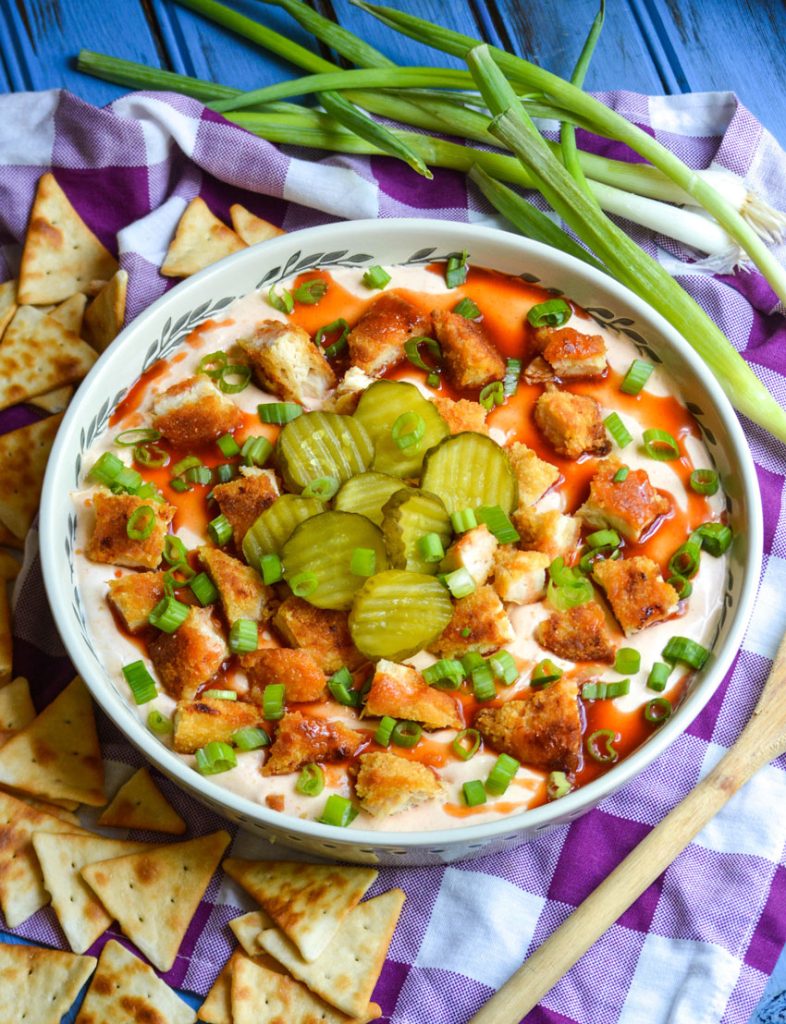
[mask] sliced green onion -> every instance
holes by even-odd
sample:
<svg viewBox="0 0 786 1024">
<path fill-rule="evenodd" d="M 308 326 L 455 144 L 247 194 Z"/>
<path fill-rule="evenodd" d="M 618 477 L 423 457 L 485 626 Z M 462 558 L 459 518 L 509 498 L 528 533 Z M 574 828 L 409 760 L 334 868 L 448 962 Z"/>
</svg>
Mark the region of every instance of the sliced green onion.
<svg viewBox="0 0 786 1024">
<path fill-rule="evenodd" d="M 610 682 L 587 683 L 583 687 L 581 693 L 582 698 L 586 700 L 611 699 L 629 694 L 630 690 L 630 679 L 626 679 Z"/>
<path fill-rule="evenodd" d="M 202 607 L 215 603 L 219 597 L 218 591 L 209 576 L 205 572 L 201 572 L 190 580 L 189 586 Z"/>
<path fill-rule="evenodd" d="M 132 512 L 127 521 L 126 528 L 126 532 L 128 537 L 133 540 L 146 540 L 153 532 L 156 522 L 156 516 L 154 510 L 148 505 L 143 505 L 138 507 Z"/>
<path fill-rule="evenodd" d="M 326 335 L 330 336 L 339 331 L 337 338 L 328 345 L 321 348 L 323 353 L 327 359 L 334 358 L 339 354 L 347 347 L 348 343 L 349 325 L 344 318 L 339 318 L 317 329 L 314 339 L 316 346 L 323 346 L 323 341 Z"/>
<path fill-rule="evenodd" d="M 458 689 L 465 677 L 464 669 L 461 661 L 454 659 L 440 659 L 432 665 L 423 670 L 423 677 L 427 684 L 443 689 L 454 690 Z"/>
<path fill-rule="evenodd" d="M 437 367 L 441 366 L 442 358 L 442 350 L 438 340 L 425 336 L 419 336 L 406 340 L 404 347 L 406 358 L 410 363 L 418 368 L 428 372 L 433 372 L 435 367 L 428 364 L 421 353 L 421 348 L 425 348 Z"/>
<path fill-rule="evenodd" d="M 680 600 L 686 600 L 692 593 L 692 584 L 681 575 L 673 575 L 667 578 L 667 583 L 673 587 L 677 593 Z"/>
<path fill-rule="evenodd" d="M 665 688 L 669 677 L 673 669 L 673 666 L 663 662 L 655 662 L 652 667 L 648 676 L 647 683 L 648 688 L 657 692 L 662 692 Z"/>
<path fill-rule="evenodd" d="M 423 730 L 421 725 L 415 721 L 402 720 L 397 723 L 391 734 L 391 742 L 395 745 L 407 749 L 413 748 L 417 744 L 421 737 Z"/>
<path fill-rule="evenodd" d="M 668 570 L 671 576 L 679 576 L 689 580 L 694 577 L 700 568 L 700 556 L 701 548 L 695 541 L 689 540 L 680 546 L 671 557 L 668 564 Z"/>
<path fill-rule="evenodd" d="M 229 744 L 219 741 L 211 741 L 202 748 L 198 749 L 195 753 L 196 765 L 198 771 L 203 775 L 223 773 L 236 767 L 237 761 L 235 752 Z"/>
<path fill-rule="evenodd" d="M 700 644 L 688 638 L 677 636 L 670 638 L 662 652 L 663 659 L 668 662 L 679 662 L 684 663 L 697 670 L 701 669 L 707 661 L 710 652 Z"/>
<path fill-rule="evenodd" d="M 654 369 L 653 365 L 645 361 L 635 358 L 625 375 L 619 389 L 625 393 L 631 395 L 635 395 L 639 394 L 651 375 Z"/>
<path fill-rule="evenodd" d="M 189 469 L 183 474 L 183 478 L 189 483 L 205 486 L 211 484 L 213 479 L 211 469 L 205 466 L 197 466 Z"/>
<path fill-rule="evenodd" d="M 177 477 L 181 476 L 190 469 L 201 467 L 203 464 L 197 456 L 189 455 L 180 460 L 173 466 L 171 471 L 173 477 Z"/>
<path fill-rule="evenodd" d="M 348 827 L 357 816 L 359 812 L 350 800 L 337 794 L 332 794 L 328 797 L 319 822 L 325 824 L 340 827 Z"/>
<path fill-rule="evenodd" d="M 139 445 L 160 440 L 162 435 L 159 430 L 152 428 L 132 428 L 122 432 L 115 437 L 114 442 L 117 446 L 124 447 L 135 447 Z"/>
<path fill-rule="evenodd" d="M 572 791 L 573 787 L 564 772 L 558 771 L 554 771 L 549 774 L 547 781 L 547 799 L 552 800 L 556 800 L 562 798 Z"/>
<path fill-rule="evenodd" d="M 520 540 L 520 536 L 508 516 L 500 506 L 480 506 L 475 511 L 475 515 L 478 522 L 486 525 L 489 530 L 496 538 L 500 544 L 516 543 Z"/>
<path fill-rule="evenodd" d="M 509 755 L 503 753 L 499 755 L 486 780 L 485 785 L 486 791 L 493 796 L 500 796 L 505 793 L 510 783 L 521 766 L 519 761 Z"/>
<path fill-rule="evenodd" d="M 216 479 L 219 484 L 227 483 L 237 476 L 237 468 L 234 464 L 228 463 L 222 463 L 214 467 Z M 210 498 L 213 492 L 206 497 Z"/>
<path fill-rule="evenodd" d="M 231 737 L 232 741 L 239 750 L 246 752 L 268 746 L 270 743 L 270 738 L 267 732 L 263 729 L 259 727 L 245 727 L 234 732 Z"/>
<path fill-rule="evenodd" d="M 291 421 L 300 416 L 303 412 L 303 407 L 297 403 L 287 402 L 271 402 L 258 405 L 258 415 L 261 422 L 269 424 L 283 425 Z"/>
<path fill-rule="evenodd" d="M 725 553 L 731 544 L 733 536 L 731 529 L 726 525 L 715 522 L 711 522 L 700 525 L 692 536 L 700 538 L 702 549 L 707 551 L 711 556 L 718 557 Z"/>
<path fill-rule="evenodd" d="M 624 482 L 627 478 L 630 471 L 628 466 L 623 466 L 617 470 L 612 479 L 612 483 L 619 483 Z"/>
<path fill-rule="evenodd" d="M 651 700 L 645 705 L 644 712 L 644 716 L 646 721 L 652 724 L 661 724 L 671 717 L 673 710 L 671 702 L 667 698 L 659 697 Z"/>
<path fill-rule="evenodd" d="M 425 434 L 426 426 L 424 419 L 418 414 L 410 411 L 401 414 L 395 421 L 391 430 L 391 436 L 394 442 L 402 451 L 419 446 Z"/>
<path fill-rule="evenodd" d="M 504 390 L 502 381 L 494 381 L 485 386 L 480 392 L 478 400 L 482 407 L 488 411 L 504 402 Z"/>
<path fill-rule="evenodd" d="M 547 599 L 557 610 L 564 610 L 584 604 L 592 600 L 594 596 L 594 591 L 591 583 L 579 571 L 565 566 L 563 557 L 559 557 L 551 563 L 549 570 L 549 581 L 547 587 Z"/>
<path fill-rule="evenodd" d="M 256 622 L 250 619 L 241 618 L 234 621 L 231 626 L 229 638 L 229 646 L 231 651 L 236 654 L 249 653 L 258 650 L 258 631 Z"/>
<path fill-rule="evenodd" d="M 323 769 L 317 763 L 310 763 L 305 765 L 301 771 L 295 784 L 296 791 L 306 796 L 315 797 L 321 794 L 324 789 L 325 783 L 325 779 Z"/>
<path fill-rule="evenodd" d="M 389 716 L 383 716 L 380 721 L 373 738 L 375 742 L 381 746 L 386 747 L 390 745 L 392 734 L 394 729 L 397 724 L 397 720 Z"/>
<path fill-rule="evenodd" d="M 444 556 L 444 549 L 440 535 L 436 533 L 429 533 L 422 536 L 418 539 L 418 550 L 423 560 L 429 563 L 433 563 L 440 562 Z"/>
<path fill-rule="evenodd" d="M 227 356 L 225 352 L 221 351 L 215 351 L 204 356 L 200 361 L 197 368 L 197 372 L 208 376 L 214 379 L 218 378 L 222 370 L 227 364 Z"/>
<path fill-rule="evenodd" d="M 453 313 L 461 316 L 467 319 L 477 319 L 481 315 L 480 310 L 471 298 L 465 297 L 453 308 Z"/>
<path fill-rule="evenodd" d="M 273 308 L 283 313 L 290 314 L 294 308 L 294 301 L 291 293 L 286 289 L 282 289 L 280 293 L 276 292 L 275 286 L 271 286 L 268 292 L 267 301 Z"/>
<path fill-rule="evenodd" d="M 690 486 L 693 491 L 699 494 L 711 496 L 718 492 L 720 484 L 718 473 L 714 470 L 710 469 L 697 469 L 690 474 L 689 481 Z"/>
<path fill-rule="evenodd" d="M 263 710 L 263 716 L 265 720 L 272 721 L 278 720 L 282 718 L 284 714 L 284 710 L 285 688 L 284 684 L 268 684 L 264 687 L 262 704 Z"/>
<path fill-rule="evenodd" d="M 229 458 L 237 456 L 242 451 L 232 434 L 227 433 L 218 438 L 216 443 L 224 457 Z"/>
<path fill-rule="evenodd" d="M 151 710 L 147 717 L 147 727 L 154 733 L 158 735 L 165 735 L 173 731 L 173 724 L 171 719 L 157 710 Z"/>
<path fill-rule="evenodd" d="M 225 515 L 221 514 L 209 522 L 208 527 L 208 534 L 210 538 L 217 546 L 222 547 L 227 544 L 232 537 L 233 533 L 233 527 Z"/>
<path fill-rule="evenodd" d="M 135 703 L 139 705 L 149 702 L 157 696 L 156 684 L 142 660 L 138 660 L 122 667 L 123 674 L 131 690 Z"/>
<path fill-rule="evenodd" d="M 471 632 L 471 628 L 466 626 L 461 628 L 460 635 L 464 638 L 470 637 Z"/>
<path fill-rule="evenodd" d="M 531 326 L 536 328 L 547 327 L 560 327 L 567 323 L 573 313 L 569 304 L 564 299 L 551 299 L 533 306 L 527 314 L 527 320 Z"/>
<path fill-rule="evenodd" d="M 221 392 L 225 394 L 236 394 L 241 392 L 247 387 L 250 382 L 252 374 L 251 368 L 246 364 L 229 364 L 222 368 L 221 372 L 217 379 L 217 384 Z"/>
<path fill-rule="evenodd" d="M 228 689 L 209 689 L 202 692 L 200 696 L 205 698 L 223 700 L 234 701 L 238 701 L 238 695 L 236 691 Z"/>
<path fill-rule="evenodd" d="M 519 671 L 514 658 L 507 650 L 500 650 L 493 654 L 488 658 L 488 662 L 495 676 L 506 686 L 512 685 L 519 678 Z"/>
<path fill-rule="evenodd" d="M 158 603 L 149 614 L 148 620 L 151 625 L 168 634 L 174 633 L 185 621 L 190 611 L 189 606 L 180 602 L 172 596 L 167 596 Z"/>
<path fill-rule="evenodd" d="M 147 468 L 159 468 L 167 465 L 170 458 L 169 453 L 162 447 L 153 443 L 138 445 L 133 448 L 133 457 L 136 463 Z"/>
<path fill-rule="evenodd" d="M 292 593 L 299 597 L 305 598 L 312 594 L 316 590 L 319 585 L 319 580 L 316 574 L 308 571 L 304 571 L 295 575 L 288 581 Z"/>
<path fill-rule="evenodd" d="M 545 686 L 560 679 L 563 674 L 563 670 L 556 665 L 549 659 L 543 659 L 534 667 L 531 677 L 531 685 L 537 688 Z"/>
<path fill-rule="evenodd" d="M 484 660 L 482 664 L 473 669 L 470 674 L 473 691 L 473 695 L 477 701 L 486 701 L 496 698 L 496 689 L 494 679 L 494 674 L 489 664 Z"/>
<path fill-rule="evenodd" d="M 603 420 L 605 426 L 612 438 L 620 449 L 626 447 L 633 439 L 619 415 L 614 411 Z"/>
<path fill-rule="evenodd" d="M 431 371 L 427 377 L 426 382 L 429 387 L 433 389 L 440 389 L 440 377 L 439 372 L 435 371 Z"/>
<path fill-rule="evenodd" d="M 594 549 L 607 547 L 614 548 L 619 547 L 621 543 L 620 535 L 615 531 L 610 529 L 606 529 L 596 531 L 588 535 L 586 539 L 589 546 Z"/>
<path fill-rule="evenodd" d="M 191 484 L 182 477 L 175 477 L 170 482 L 170 487 L 178 493 L 183 493 L 192 489 Z"/>
<path fill-rule="evenodd" d="M 464 250 L 459 254 L 454 254 L 448 257 L 445 269 L 445 283 L 448 288 L 454 288 L 466 282 L 468 270 L 468 252 Z"/>
<path fill-rule="evenodd" d="M 244 460 L 246 466 L 252 466 L 261 467 L 266 463 L 272 452 L 273 447 L 269 440 L 263 436 L 250 435 L 245 441 L 241 449 L 240 453 Z"/>
<path fill-rule="evenodd" d="M 487 802 L 487 798 L 485 786 L 481 780 L 473 780 L 464 783 L 462 789 L 464 800 L 468 807 L 478 806 Z"/>
<path fill-rule="evenodd" d="M 125 467 L 123 461 L 111 452 L 104 452 L 96 461 L 88 473 L 88 478 L 93 482 L 108 486 L 115 482 L 118 476 Z"/>
<path fill-rule="evenodd" d="M 342 667 L 329 678 L 327 683 L 330 694 L 340 704 L 350 707 L 358 707 L 360 704 L 361 692 L 353 688 L 354 684 L 353 676 L 346 667 Z"/>
<path fill-rule="evenodd" d="M 375 574 L 376 568 L 376 553 L 374 549 L 357 547 L 353 550 L 350 563 L 350 572 L 354 575 L 362 577 L 369 577 Z"/>
<path fill-rule="evenodd" d="M 445 575 L 445 584 L 454 598 L 459 599 L 467 596 L 475 592 L 476 586 L 474 579 L 466 568 L 462 567 Z"/>
<path fill-rule="evenodd" d="M 324 476 L 311 481 L 306 486 L 302 492 L 302 496 L 308 498 L 318 498 L 323 501 L 328 501 L 337 493 L 340 486 L 340 482 L 337 477 L 329 476 Z"/>
<path fill-rule="evenodd" d="M 641 656 L 639 651 L 633 648 L 619 648 L 616 653 L 614 665 L 614 670 L 622 675 L 635 674 L 639 672 L 641 664 Z"/>
<path fill-rule="evenodd" d="M 138 472 L 130 468 L 124 466 L 118 474 L 110 487 L 115 492 L 124 491 L 133 494 L 138 493 L 142 485 L 142 477 Z"/>
<path fill-rule="evenodd" d="M 466 728 L 458 732 L 452 743 L 451 748 L 454 754 L 461 760 L 466 761 L 472 758 L 480 748 L 481 738 L 479 731 L 473 728 Z"/>
<path fill-rule="evenodd" d="M 617 733 L 611 729 L 600 729 L 589 735 L 586 741 L 586 748 L 591 758 L 597 762 L 606 764 L 616 762 L 619 757 L 619 753 L 613 745 L 619 738 Z"/>
<path fill-rule="evenodd" d="M 293 296 L 294 300 L 299 303 L 309 305 L 315 305 L 323 298 L 329 288 L 327 282 L 320 278 L 316 278 L 305 282 L 295 289 Z"/>
<path fill-rule="evenodd" d="M 470 507 L 457 511 L 450 514 L 450 518 L 451 524 L 455 533 L 463 533 L 475 528 L 478 524 L 474 511 Z"/>
<path fill-rule="evenodd" d="M 188 553 L 185 545 L 182 539 L 173 534 L 169 534 L 165 537 L 164 546 L 164 559 L 170 565 L 175 566 L 179 566 L 187 561 Z"/>
<path fill-rule="evenodd" d="M 517 390 L 522 370 L 522 360 L 514 358 L 508 358 L 506 361 L 506 368 L 502 383 L 503 387 L 503 394 L 505 398 L 512 396 Z"/>
<path fill-rule="evenodd" d="M 470 651 L 462 657 L 460 661 L 466 676 L 470 676 L 473 670 L 484 664 L 485 660 L 482 655 L 475 651 Z"/>
<path fill-rule="evenodd" d="M 276 554 L 266 554 L 260 557 L 260 570 L 263 580 L 266 585 L 271 585 L 283 579 L 283 569 L 280 557 Z"/>
<path fill-rule="evenodd" d="M 375 265 L 366 270 L 362 277 L 362 282 L 364 286 L 370 289 L 384 289 L 391 280 L 391 275 L 379 265 Z"/>
<path fill-rule="evenodd" d="M 642 437 L 644 450 L 649 457 L 658 461 L 671 461 L 680 457 L 680 450 L 676 440 L 669 432 L 655 428 L 651 428 L 644 431 Z"/>
</svg>

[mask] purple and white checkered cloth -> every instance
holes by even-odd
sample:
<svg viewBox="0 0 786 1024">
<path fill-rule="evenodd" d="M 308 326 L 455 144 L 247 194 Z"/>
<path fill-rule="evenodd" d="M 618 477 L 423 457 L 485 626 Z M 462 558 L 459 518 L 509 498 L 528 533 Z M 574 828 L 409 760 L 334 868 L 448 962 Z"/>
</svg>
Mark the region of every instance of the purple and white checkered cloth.
<svg viewBox="0 0 786 1024">
<path fill-rule="evenodd" d="M 437 171 L 431 184 L 389 158 L 324 157 L 269 145 L 230 125 L 194 101 L 165 94 L 133 94 L 100 111 L 65 93 L 56 91 L 0 97 L 0 279 L 14 275 L 37 178 L 50 167 L 87 223 L 130 271 L 129 318 L 171 286 L 157 271 L 184 204 L 199 193 L 220 217 L 237 201 L 291 231 L 340 218 L 424 216 L 473 222 L 499 223 L 458 172 Z M 639 778 L 578 821 L 511 852 L 441 868 L 382 870 L 376 892 L 399 885 L 409 895 L 375 996 L 390 1024 L 455 1024 L 465 1021 L 616 864 L 721 757 L 747 720 L 786 624 L 786 460 L 782 446 L 746 422 L 764 500 L 765 553 L 761 592 L 745 642 L 727 679 L 691 728 Z M 786 761 L 780 760 L 758 774 L 526 1019 L 531 1024 L 739 1024 L 749 1020 L 786 939 Z M 786 156 L 762 126 L 729 93 L 656 98 L 620 92 L 601 97 L 699 168 L 715 164 L 741 174 L 775 206 L 786 209 Z M 673 272 L 743 352 L 782 404 L 786 404 L 786 323 L 773 293 L 758 273 L 719 276 L 699 273 L 675 244 L 636 228 L 633 237 Z M 39 704 L 45 703 L 72 674 L 45 601 L 33 534 L 15 594 L 16 671 L 30 678 Z M 178 987 L 204 993 L 230 951 L 228 920 L 249 906 L 231 882 L 213 879 L 167 981 Z M 100 724 L 110 789 L 142 762 L 140 756 L 104 718 Z M 197 835 L 224 823 L 162 779 L 160 785 Z M 19 935 L 54 946 L 66 946 L 52 912 L 45 908 L 17 930 Z M 267 856 L 259 841 L 234 830 L 234 856 Z M 28 423 L 36 414 L 23 407 L 0 414 L 0 432 Z M 623 147 L 581 134 L 581 146 L 631 160 Z"/>
</svg>

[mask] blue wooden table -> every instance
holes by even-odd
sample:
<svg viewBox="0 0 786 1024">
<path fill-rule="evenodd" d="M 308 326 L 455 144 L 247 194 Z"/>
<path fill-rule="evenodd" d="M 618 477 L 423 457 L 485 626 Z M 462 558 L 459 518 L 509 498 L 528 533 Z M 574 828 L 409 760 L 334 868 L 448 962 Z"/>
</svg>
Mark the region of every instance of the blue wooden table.
<svg viewBox="0 0 786 1024">
<path fill-rule="evenodd" d="M 64 87 L 95 104 L 105 104 L 125 90 L 80 74 L 74 67 L 74 56 L 82 47 L 249 90 L 293 75 L 292 67 L 168 0 L 0 0 L 0 91 L 25 91 Z M 604 33 L 586 83 L 589 89 L 624 89 L 654 94 L 729 89 L 786 145 L 786 7 L 783 0 L 608 0 Z M 385 0 L 388 4 L 436 21 L 517 52 L 563 76 L 569 74 L 597 8 L 596 0 L 543 0 L 533 4 L 518 0 L 471 0 L 447 3 L 442 0 Z M 387 31 L 345 0 L 313 0 L 315 8 L 360 34 L 399 63 L 459 63 Z M 226 0 L 231 5 L 302 44 L 314 47 L 310 39 L 284 12 L 253 0 Z M 782 956 L 751 1024 L 783 1018 L 771 1016 L 772 1007 L 780 1008 L 786 984 L 786 956 Z"/>
</svg>

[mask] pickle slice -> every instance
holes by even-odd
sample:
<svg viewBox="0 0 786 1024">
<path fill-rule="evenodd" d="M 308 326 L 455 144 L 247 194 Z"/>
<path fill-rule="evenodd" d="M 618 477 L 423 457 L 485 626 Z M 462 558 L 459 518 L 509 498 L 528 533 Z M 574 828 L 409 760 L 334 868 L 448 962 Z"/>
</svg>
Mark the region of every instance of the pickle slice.
<svg viewBox="0 0 786 1024">
<path fill-rule="evenodd" d="M 518 499 L 518 482 L 506 452 L 489 437 L 475 432 L 464 432 L 448 437 L 426 455 L 421 482 L 422 487 L 440 497 L 449 513 L 486 506 L 498 505 L 509 515 L 516 507 Z"/>
<path fill-rule="evenodd" d="M 285 579 L 297 594 L 316 607 L 334 610 L 347 610 L 351 607 L 355 592 L 361 588 L 369 577 L 354 574 L 351 569 L 352 555 L 356 548 L 371 549 L 375 555 L 375 572 L 387 570 L 388 560 L 381 530 L 366 518 L 357 514 L 338 511 L 328 511 L 312 517 L 298 526 L 283 547 L 282 556 Z"/>
<path fill-rule="evenodd" d="M 266 554 L 278 554 L 298 524 L 324 511 L 324 504 L 315 498 L 305 498 L 285 493 L 260 514 L 246 533 L 242 545 L 243 554 L 247 562 L 258 569 L 260 557 Z"/>
<path fill-rule="evenodd" d="M 419 477 L 425 453 L 449 434 L 449 429 L 433 403 L 424 397 L 415 385 L 402 381 L 379 380 L 370 385 L 361 397 L 353 417 L 364 426 L 372 440 L 375 450 L 372 469 L 403 479 Z M 416 444 L 401 448 L 393 438 L 393 428 L 402 417 L 419 418 L 423 424 L 422 436 Z"/>
<path fill-rule="evenodd" d="M 445 549 L 452 533 L 449 516 L 440 498 L 428 492 L 411 488 L 405 488 L 398 491 L 387 502 L 383 510 L 382 531 L 392 567 L 423 573 L 437 573 L 439 562 L 429 562 L 424 559 L 418 543 L 425 534 L 437 533 Z"/>
<path fill-rule="evenodd" d="M 448 591 L 432 576 L 395 569 L 380 573 L 370 578 L 356 594 L 349 617 L 349 626 L 354 644 L 363 655 L 371 659 L 383 658 L 397 660 L 407 658 L 424 648 L 439 636 L 452 618 L 453 607 Z"/>
<path fill-rule="evenodd" d="M 288 490 L 299 492 L 309 484 L 326 477 L 333 477 L 341 483 L 366 470 L 374 457 L 374 446 L 363 425 L 352 417 L 334 413 L 317 411 L 301 415 L 284 426 L 279 435 L 276 445 L 276 460 Z"/>
<path fill-rule="evenodd" d="M 380 527 L 383 519 L 382 508 L 390 497 L 403 486 L 400 479 L 376 472 L 368 472 L 354 477 L 343 485 L 336 496 L 334 505 L 337 510 L 356 513 L 364 516 Z"/>
</svg>

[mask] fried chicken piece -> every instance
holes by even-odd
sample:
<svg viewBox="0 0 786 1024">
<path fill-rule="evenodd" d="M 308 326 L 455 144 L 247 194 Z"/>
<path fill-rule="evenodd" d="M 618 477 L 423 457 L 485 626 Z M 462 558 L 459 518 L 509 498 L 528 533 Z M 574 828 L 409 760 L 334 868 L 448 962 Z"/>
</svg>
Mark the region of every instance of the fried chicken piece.
<svg viewBox="0 0 786 1024">
<path fill-rule="evenodd" d="M 282 399 L 300 404 L 322 402 L 330 389 L 336 386 L 336 379 L 333 370 L 322 352 L 313 342 L 307 331 L 297 325 L 276 320 L 266 320 L 258 323 L 250 336 L 238 339 L 237 343 L 247 354 L 251 360 L 256 378 L 262 387 Z"/>
<path fill-rule="evenodd" d="M 537 551 L 521 551 L 506 545 L 499 549 L 494 560 L 494 589 L 503 601 L 520 605 L 529 604 L 539 600 L 546 595 L 547 576 L 546 572 L 551 560 L 547 554 Z"/>
<path fill-rule="evenodd" d="M 223 635 L 213 619 L 210 607 L 191 607 L 188 616 L 180 627 L 170 634 L 161 631 L 149 645 L 149 655 L 166 692 L 175 699 L 193 699 L 200 687 L 213 677 L 230 653 Z"/>
<path fill-rule="evenodd" d="M 558 656 L 574 662 L 614 662 L 615 650 L 607 634 L 604 614 L 600 606 L 594 601 L 586 604 L 556 612 L 537 626 L 535 636 L 538 643 Z"/>
<path fill-rule="evenodd" d="M 296 650 L 285 648 L 265 648 L 243 655 L 240 660 L 241 666 L 247 674 L 251 687 L 250 698 L 259 704 L 263 701 L 264 687 L 269 684 L 284 684 L 286 702 L 311 702 L 324 700 L 326 696 L 326 676 L 312 655 L 306 650 Z"/>
<path fill-rule="evenodd" d="M 546 362 L 551 366 L 557 376 L 564 379 L 601 376 L 607 367 L 605 342 L 602 336 L 581 333 L 571 327 L 554 328 L 550 327 L 542 327 L 535 331 L 536 344 Z"/>
<path fill-rule="evenodd" d="M 290 596 L 280 605 L 273 619 L 273 626 L 289 646 L 307 649 L 326 674 L 330 674 L 345 666 L 352 670 L 360 665 L 366 660 L 353 645 L 349 629 L 347 612 L 315 608 L 300 597 Z"/>
<path fill-rule="evenodd" d="M 444 310 L 437 310 L 432 313 L 436 336 L 441 345 L 447 375 L 452 384 L 461 389 L 481 388 L 492 381 L 502 379 L 505 372 L 505 363 L 493 343 L 487 338 L 481 325 L 458 314 Z"/>
<path fill-rule="evenodd" d="M 680 600 L 676 590 L 662 579 L 658 565 L 647 557 L 639 556 L 625 559 L 605 559 L 595 562 L 593 569 L 593 578 L 603 587 L 608 601 L 616 618 L 626 635 L 630 635 L 649 626 L 668 619 Z"/>
<path fill-rule="evenodd" d="M 262 775 L 277 775 L 291 773 L 300 770 L 305 764 L 339 760 L 353 756 L 365 739 L 364 735 L 349 728 L 339 721 L 331 721 L 306 715 L 298 711 L 291 711 L 286 713 L 279 723 L 274 741 L 269 750 L 269 755 L 262 768 Z"/>
<path fill-rule="evenodd" d="M 350 332 L 348 338 L 349 353 L 352 364 L 367 374 L 376 377 L 381 376 L 388 369 L 406 358 L 404 343 L 413 337 L 426 336 L 431 333 L 431 317 L 421 312 L 415 305 L 393 292 L 383 294 L 371 303 Z"/>
<path fill-rule="evenodd" d="M 242 425 L 243 415 L 240 409 L 220 392 L 210 379 L 203 375 L 177 382 L 155 398 L 152 408 L 154 428 L 160 431 L 164 438 L 180 448 L 191 448 L 208 443 Z"/>
<path fill-rule="evenodd" d="M 603 456 L 609 453 L 612 447 L 603 423 L 600 404 L 590 396 L 580 395 L 546 386 L 547 390 L 538 399 L 535 406 L 535 421 L 546 438 L 559 454 L 571 459 L 576 459 L 583 454 Z"/>
<path fill-rule="evenodd" d="M 467 431 L 488 435 L 488 430 L 486 423 L 487 412 L 479 402 L 462 399 L 455 401 L 442 395 L 435 395 L 432 400 L 438 411 L 447 424 L 452 435 Z"/>
<path fill-rule="evenodd" d="M 94 530 L 86 550 L 86 557 L 93 562 L 111 564 L 133 568 L 156 569 L 161 562 L 167 530 L 176 512 L 175 507 L 165 503 L 157 503 L 128 494 L 113 494 L 107 490 L 99 489 L 94 492 L 92 499 L 96 517 Z M 152 508 L 154 515 L 153 529 L 145 539 L 135 539 L 128 536 L 128 522 L 140 508 Z"/>
<path fill-rule="evenodd" d="M 552 560 L 560 555 L 565 556 L 576 548 L 580 538 L 581 524 L 579 520 L 571 516 L 565 515 L 556 510 L 541 512 L 529 507 L 521 507 L 512 515 L 513 523 L 520 535 L 519 545 L 522 549 L 544 552 Z"/>
<path fill-rule="evenodd" d="M 479 587 L 486 583 L 492 571 L 499 542 L 484 523 L 461 535 L 449 548 L 440 566 L 441 571 L 450 572 L 465 567 Z"/>
<path fill-rule="evenodd" d="M 233 733 L 240 729 L 250 727 L 262 727 L 263 717 L 259 706 L 244 701 L 210 698 L 202 698 L 193 701 L 185 700 L 178 702 L 173 719 L 174 729 L 173 744 L 176 752 L 186 754 L 193 753 L 198 749 L 213 741 L 230 743 Z"/>
<path fill-rule="evenodd" d="M 533 505 L 552 487 L 560 477 L 560 473 L 556 466 L 542 459 L 525 444 L 517 442 L 506 449 L 510 463 L 518 480 L 519 490 L 519 504 L 525 506 Z"/>
<path fill-rule="evenodd" d="M 452 619 L 440 636 L 427 649 L 438 657 L 459 658 L 471 651 L 488 654 L 514 639 L 514 633 L 499 596 L 491 586 L 481 586 L 473 593 L 456 601 Z"/>
<path fill-rule="evenodd" d="M 398 664 L 383 659 L 379 661 L 366 699 L 365 715 L 380 717 L 387 715 L 396 718 L 419 722 L 429 728 L 450 727 L 460 729 L 463 725 L 456 701 L 447 693 L 429 686 L 417 670 L 410 666 Z"/>
<path fill-rule="evenodd" d="M 220 511 L 230 521 L 236 546 L 240 548 L 246 533 L 259 515 L 274 502 L 279 495 L 279 489 L 273 471 L 261 469 L 257 467 L 241 467 L 239 476 L 233 480 L 213 486 L 213 495 L 219 506 Z"/>
<path fill-rule="evenodd" d="M 246 619 L 258 622 L 268 618 L 270 614 L 270 603 L 273 597 L 273 590 L 263 583 L 258 573 L 252 568 L 218 548 L 204 546 L 199 549 L 199 557 L 201 564 L 205 567 L 217 590 L 226 617 L 230 625 L 239 619 Z"/>
<path fill-rule="evenodd" d="M 623 465 L 618 459 L 608 459 L 601 463 L 590 484 L 589 497 L 576 513 L 589 525 L 598 528 L 612 528 L 628 540 L 637 541 L 659 516 L 667 514 L 671 508 L 669 500 L 653 488 L 645 469 L 629 469 L 625 479 L 615 483 L 614 476 Z"/>
<path fill-rule="evenodd" d="M 443 788 L 436 774 L 423 764 L 391 753 L 376 752 L 361 755 L 358 761 L 360 765 L 355 784 L 355 792 L 362 809 L 376 817 L 395 814 L 441 795 Z"/>
<path fill-rule="evenodd" d="M 129 574 L 108 581 L 109 592 L 106 598 L 118 614 L 129 632 L 133 634 L 148 626 L 148 616 L 165 595 L 164 588 L 164 574 L 160 572 L 142 572 Z"/>
</svg>

